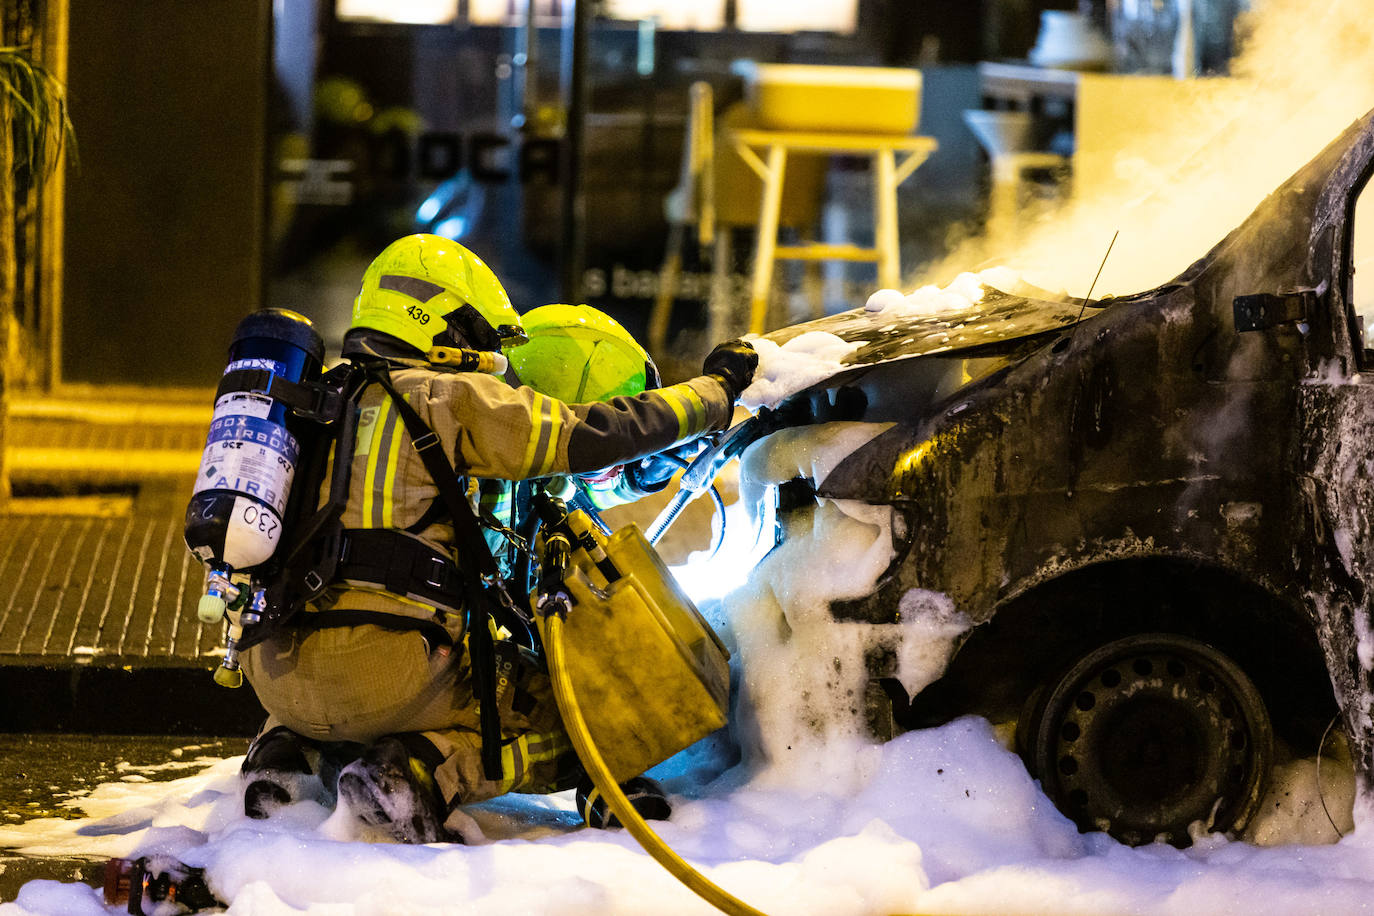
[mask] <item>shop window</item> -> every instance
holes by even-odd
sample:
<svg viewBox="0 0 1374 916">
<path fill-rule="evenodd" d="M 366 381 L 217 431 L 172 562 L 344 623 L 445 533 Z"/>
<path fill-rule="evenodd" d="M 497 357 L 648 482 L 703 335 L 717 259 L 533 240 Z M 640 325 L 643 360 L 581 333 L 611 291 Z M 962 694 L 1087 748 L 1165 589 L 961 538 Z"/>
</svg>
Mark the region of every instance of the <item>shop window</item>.
<svg viewBox="0 0 1374 916">
<path fill-rule="evenodd" d="M 848 34 L 855 31 L 857 17 L 857 0 L 737 0 L 736 26 L 745 31 L 774 32 L 815 31 Z"/>
<path fill-rule="evenodd" d="M 458 9 L 458 0 L 336 0 L 335 13 L 338 20 L 345 21 L 355 21 L 435 25 L 452 23 L 456 17 Z"/>
</svg>

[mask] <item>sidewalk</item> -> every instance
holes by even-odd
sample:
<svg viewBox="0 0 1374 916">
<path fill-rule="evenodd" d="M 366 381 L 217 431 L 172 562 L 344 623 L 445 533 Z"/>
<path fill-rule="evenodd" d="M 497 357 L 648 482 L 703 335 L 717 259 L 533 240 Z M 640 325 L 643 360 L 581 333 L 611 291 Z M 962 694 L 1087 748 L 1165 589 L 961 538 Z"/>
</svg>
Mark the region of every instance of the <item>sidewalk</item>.
<svg viewBox="0 0 1374 916">
<path fill-rule="evenodd" d="M 43 816 L 71 817 L 80 812 L 61 803 L 101 782 L 146 771 L 151 779 L 171 778 L 181 773 L 168 765 L 191 751 L 221 755 L 241 754 L 264 716 L 250 687 L 230 691 L 213 685 L 209 674 L 223 653 L 221 627 L 202 627 L 195 614 L 204 572 L 182 543 L 183 516 L 209 423 L 213 391 L 192 399 L 184 393 L 149 391 L 139 397 L 13 398 L 5 432 L 6 454 L 14 496 L 0 515 L 0 690 L 8 701 L 0 715 L 0 754 L 9 764 L 0 784 L 0 826 Z M 42 878 L 101 884 L 104 858 L 36 857 L 0 849 L 0 901 L 11 900 L 25 882 Z M 167 735 L 233 736 L 228 738 L 174 738 Z"/>
<path fill-rule="evenodd" d="M 40 483 L 96 485 L 124 482 L 137 483 L 170 478 L 189 480 L 199 463 L 211 414 L 212 392 L 205 392 L 202 404 L 154 400 L 156 392 L 151 390 L 142 400 L 12 398 L 9 408 L 6 448 L 10 475 L 18 491 Z"/>
<path fill-rule="evenodd" d="M 185 505 L 200 458 L 210 414 L 211 391 L 196 404 L 183 393 L 148 391 L 141 397 L 13 398 L 5 432 L 6 454 L 14 497 L 0 515 L 0 658 L 0 664 L 69 666 L 108 665 L 214 666 L 220 646 L 219 627 L 202 627 L 194 616 L 203 576 L 201 565 L 185 550 L 181 537 Z"/>
</svg>

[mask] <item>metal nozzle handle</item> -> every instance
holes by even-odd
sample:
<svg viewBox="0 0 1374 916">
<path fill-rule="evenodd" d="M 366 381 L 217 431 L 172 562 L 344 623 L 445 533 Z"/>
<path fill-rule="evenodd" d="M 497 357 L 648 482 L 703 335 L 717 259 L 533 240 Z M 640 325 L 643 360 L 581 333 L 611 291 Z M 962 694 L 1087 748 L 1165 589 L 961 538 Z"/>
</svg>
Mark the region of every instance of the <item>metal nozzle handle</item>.
<svg viewBox="0 0 1374 916">
<path fill-rule="evenodd" d="M 655 545 L 667 529 L 681 513 L 688 503 L 696 496 L 699 491 L 685 488 L 680 488 L 669 503 L 654 520 L 645 533 L 645 537 L 649 544 Z"/>
</svg>

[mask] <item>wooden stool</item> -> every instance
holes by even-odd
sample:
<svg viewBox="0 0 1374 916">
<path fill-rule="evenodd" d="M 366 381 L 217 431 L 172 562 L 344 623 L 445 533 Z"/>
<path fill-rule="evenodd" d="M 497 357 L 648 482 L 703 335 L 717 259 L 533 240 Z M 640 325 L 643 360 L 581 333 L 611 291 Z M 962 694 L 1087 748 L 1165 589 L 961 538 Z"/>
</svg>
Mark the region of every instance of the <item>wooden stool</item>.
<svg viewBox="0 0 1374 916">
<path fill-rule="evenodd" d="M 877 262 L 879 286 L 896 289 L 900 281 L 900 262 L 897 215 L 897 188 L 939 145 L 933 137 L 892 134 L 835 133 L 742 129 L 730 133 L 739 154 L 761 179 L 764 187 L 758 223 L 751 292 L 750 333 L 763 334 L 775 259 Z M 850 243 L 837 244 L 813 243 L 791 246 L 778 246 L 779 211 L 788 153 L 799 152 L 870 156 L 874 179 L 875 246 L 869 249 Z M 763 159 L 756 150 L 764 151 Z"/>
</svg>

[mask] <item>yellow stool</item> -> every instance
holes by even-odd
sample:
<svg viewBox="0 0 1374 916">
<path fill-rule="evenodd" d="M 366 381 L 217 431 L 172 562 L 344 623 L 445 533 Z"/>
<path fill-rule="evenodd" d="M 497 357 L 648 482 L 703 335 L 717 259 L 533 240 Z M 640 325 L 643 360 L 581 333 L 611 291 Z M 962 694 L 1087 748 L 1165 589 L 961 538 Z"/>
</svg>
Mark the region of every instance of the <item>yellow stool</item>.
<svg viewBox="0 0 1374 916">
<path fill-rule="evenodd" d="M 935 138 L 900 134 L 834 133 L 815 131 L 768 130 L 751 128 L 731 130 L 731 139 L 737 151 L 763 182 L 751 291 L 750 333 L 764 333 L 775 259 L 877 262 L 879 286 L 896 289 L 900 281 L 899 245 L 897 215 L 897 187 L 939 147 Z M 788 155 L 795 152 L 866 156 L 872 161 L 874 180 L 875 245 L 871 249 L 851 244 L 810 243 L 792 246 L 778 246 L 777 239 L 782 192 Z"/>
<path fill-rule="evenodd" d="M 690 106 L 680 180 L 667 207 L 670 230 L 656 298 L 649 322 L 649 351 L 661 360 L 667 349 L 667 333 L 681 268 L 681 253 L 689 224 L 695 224 L 695 245 L 714 251 L 708 308 L 707 340 L 714 342 L 739 333 L 732 279 L 733 229 L 755 226 L 763 193 L 752 169 L 740 156 L 730 136 L 737 130 L 759 126 L 753 107 L 738 101 L 716 116 L 710 83 L 697 82 L 690 87 Z M 779 195 L 777 225 L 808 232 L 818 223 L 827 167 L 824 157 L 813 155 L 796 158 Z"/>
</svg>

